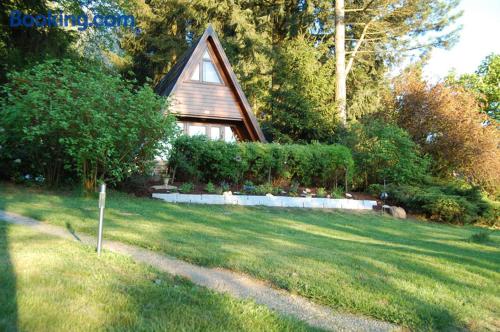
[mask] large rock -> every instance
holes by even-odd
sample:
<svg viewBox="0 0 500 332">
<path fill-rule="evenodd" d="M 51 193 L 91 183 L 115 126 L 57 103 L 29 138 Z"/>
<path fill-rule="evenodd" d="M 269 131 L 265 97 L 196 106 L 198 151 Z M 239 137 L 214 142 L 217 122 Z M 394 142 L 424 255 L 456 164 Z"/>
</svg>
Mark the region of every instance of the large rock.
<svg viewBox="0 0 500 332">
<path fill-rule="evenodd" d="M 395 206 L 390 206 L 388 210 L 389 214 L 396 218 L 405 219 L 407 218 L 406 212 L 403 208 Z"/>
</svg>

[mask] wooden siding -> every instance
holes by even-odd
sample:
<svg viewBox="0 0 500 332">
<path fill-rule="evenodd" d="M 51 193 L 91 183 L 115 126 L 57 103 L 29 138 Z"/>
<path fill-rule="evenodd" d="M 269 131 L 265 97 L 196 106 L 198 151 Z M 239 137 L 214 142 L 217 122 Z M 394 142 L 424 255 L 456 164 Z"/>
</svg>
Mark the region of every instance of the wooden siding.
<svg viewBox="0 0 500 332">
<path fill-rule="evenodd" d="M 215 53 L 212 45 L 207 42 L 206 47 L 223 83 L 221 84 L 191 81 L 190 78 L 193 71 L 199 63 L 201 71 L 201 62 L 204 49 L 195 56 L 189 67 L 185 69 L 187 74 L 185 79 L 179 85 L 172 97 L 172 111 L 183 116 L 191 116 L 210 117 L 237 120 L 243 120 L 242 110 L 235 93 L 230 87 L 228 78 L 223 69 L 219 59 Z"/>
<path fill-rule="evenodd" d="M 172 111 L 178 115 L 189 116 L 214 117 L 238 120 L 242 120 L 242 113 L 241 108 L 234 94 L 227 85 L 223 85 L 189 82 L 182 82 L 179 87 L 172 96 Z"/>
</svg>

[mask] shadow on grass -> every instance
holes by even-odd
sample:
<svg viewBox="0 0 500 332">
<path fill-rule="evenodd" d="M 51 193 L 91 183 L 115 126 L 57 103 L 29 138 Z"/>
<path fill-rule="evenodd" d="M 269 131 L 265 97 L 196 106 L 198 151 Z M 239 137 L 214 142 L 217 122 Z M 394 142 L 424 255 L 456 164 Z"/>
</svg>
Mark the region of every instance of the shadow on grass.
<svg viewBox="0 0 500 332">
<path fill-rule="evenodd" d="M 16 247 L 16 253 L 25 257 L 27 252 L 33 261 L 37 262 L 36 267 L 32 267 L 31 274 L 39 280 L 30 284 L 24 284 L 21 290 L 25 296 L 29 293 L 30 301 L 23 301 L 23 310 L 32 312 L 18 320 L 16 297 L 16 280 L 10 260 L 6 236 L 8 225 L 0 221 L 0 331 L 17 331 L 19 324 L 31 326 L 33 330 L 67 330 L 69 325 L 73 331 L 102 330 L 141 331 L 226 331 L 279 330 L 284 331 L 309 329 L 300 323 L 269 315 L 252 305 L 232 299 L 228 296 L 216 294 L 180 278 L 175 278 L 150 268 L 145 269 L 123 257 L 105 252 L 99 259 L 92 250 L 84 249 L 77 244 L 49 236 L 43 236 L 35 232 L 24 235 L 16 235 L 15 244 L 22 244 Z M 66 229 L 76 236 L 72 223 L 67 222 Z M 97 275 L 100 283 L 94 283 Z M 61 247 L 55 244 L 61 240 Z M 81 274 L 74 271 L 86 271 Z M 82 307 L 82 300 L 87 304 Z M 46 210 L 42 215 L 50 212 Z M 28 260 L 24 264 L 31 264 Z"/>
<path fill-rule="evenodd" d="M 71 235 L 78 241 L 81 242 L 81 240 L 76 233 L 76 232 L 72 226 L 71 223 L 67 222 L 65 224 L 66 228 Z"/>
<path fill-rule="evenodd" d="M 5 332 L 16 331 L 18 330 L 18 313 L 16 287 L 16 278 L 13 265 L 9 251 L 9 244 L 7 234 L 9 225 L 4 222 L 5 221 L 0 220 L 0 330 Z M 3 205 L 0 202 L 0 209 L 3 209 Z"/>
<path fill-rule="evenodd" d="M 369 313 L 375 317 L 422 328 L 444 329 L 460 326 L 460 312 L 456 308 L 425 294 L 432 287 L 424 283 L 436 284 L 456 294 L 445 300 L 456 300 L 464 289 L 480 295 L 481 286 L 461 277 L 458 272 L 450 273 L 440 266 L 452 265 L 463 271 L 494 279 L 499 262 L 495 252 L 481 250 L 477 247 L 463 246 L 463 240 L 471 231 L 464 228 L 385 219 L 377 215 L 331 211 L 322 212 L 309 210 L 204 206 L 172 204 L 128 197 L 117 193 L 118 198 L 110 199 L 107 212 L 105 226 L 110 238 L 166 253 L 200 265 L 219 266 L 241 271 L 269 281 L 281 288 L 293 291 L 327 305 Z M 64 204 L 64 218 L 71 217 L 75 230 L 88 232 L 89 226 L 88 219 L 92 213 L 89 202 L 73 197 L 63 197 L 64 203 L 54 197 L 53 205 Z M 339 277 L 357 295 L 345 294 L 333 285 Z M 49 216 L 58 215 L 49 209 L 34 208 L 30 205 L 25 211 Z M 410 291 L 403 286 L 408 284 L 424 287 L 422 292 Z M 362 296 L 370 297 L 370 303 L 363 303 Z"/>
</svg>

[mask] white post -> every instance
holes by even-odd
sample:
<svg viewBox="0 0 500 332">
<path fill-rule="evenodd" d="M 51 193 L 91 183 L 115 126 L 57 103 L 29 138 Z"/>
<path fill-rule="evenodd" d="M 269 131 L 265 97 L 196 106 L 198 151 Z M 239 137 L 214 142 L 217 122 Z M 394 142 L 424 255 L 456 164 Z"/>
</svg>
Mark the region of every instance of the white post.
<svg viewBox="0 0 500 332">
<path fill-rule="evenodd" d="M 102 183 L 100 187 L 99 200 L 99 210 L 100 208 L 99 217 L 98 240 L 97 245 L 97 250 L 98 256 L 100 256 L 102 247 L 102 240 L 103 224 L 104 210 L 105 206 L 106 190 L 106 184 Z"/>
</svg>

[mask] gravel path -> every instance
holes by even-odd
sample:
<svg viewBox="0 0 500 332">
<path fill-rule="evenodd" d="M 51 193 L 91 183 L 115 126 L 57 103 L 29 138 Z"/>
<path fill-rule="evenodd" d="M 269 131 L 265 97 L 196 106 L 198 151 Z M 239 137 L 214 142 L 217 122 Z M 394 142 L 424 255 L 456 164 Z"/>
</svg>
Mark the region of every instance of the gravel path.
<svg viewBox="0 0 500 332">
<path fill-rule="evenodd" d="M 148 250 L 114 241 L 104 240 L 103 247 L 107 250 L 132 257 L 137 262 L 148 264 L 162 271 L 190 279 L 194 283 L 221 293 L 228 293 L 235 297 L 242 299 L 251 299 L 258 303 L 266 306 L 284 315 L 296 317 L 312 326 L 333 331 L 389 331 L 400 330 L 397 326 L 384 322 L 361 316 L 336 312 L 330 308 L 312 303 L 308 299 L 291 294 L 285 291 L 276 289 L 263 282 L 242 274 L 236 273 L 225 269 L 200 267 L 189 263 Z M 27 226 L 39 232 L 77 241 L 87 245 L 96 246 L 96 238 L 83 234 L 76 234 L 73 230 L 42 223 L 34 219 L 7 212 L 0 211 L 0 220 L 14 224 Z"/>
</svg>

